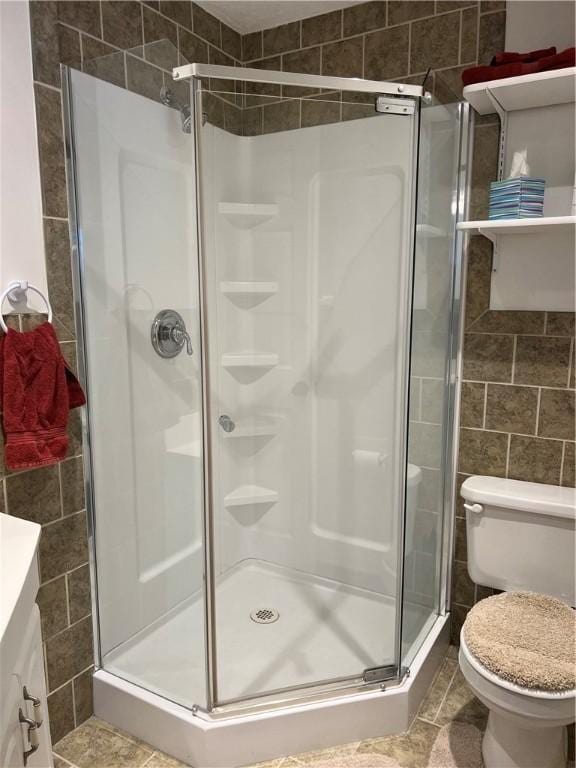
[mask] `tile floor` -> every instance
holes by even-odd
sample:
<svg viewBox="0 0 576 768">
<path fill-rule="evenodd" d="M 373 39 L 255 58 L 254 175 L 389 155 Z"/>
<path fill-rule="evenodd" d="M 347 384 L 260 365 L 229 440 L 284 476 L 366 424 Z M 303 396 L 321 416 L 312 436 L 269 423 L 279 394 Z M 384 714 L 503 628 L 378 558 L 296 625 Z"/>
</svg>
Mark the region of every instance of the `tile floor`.
<svg viewBox="0 0 576 768">
<path fill-rule="evenodd" d="M 333 749 L 282 758 L 261 765 L 257 768 L 297 768 L 302 765 L 313 766 L 315 762 L 331 757 L 342 762 L 343 757 L 354 753 L 383 755 L 395 758 L 402 768 L 426 768 L 431 748 L 438 734 L 440 727 L 452 721 L 463 721 L 484 729 L 487 715 L 485 707 L 472 695 L 459 671 L 456 648 L 451 647 L 433 683 L 409 732 L 403 734 L 344 745 Z M 175 768 L 185 765 L 162 753 L 145 743 L 122 732 L 110 725 L 95 718 L 91 718 L 65 737 L 54 746 L 55 768 Z"/>
</svg>

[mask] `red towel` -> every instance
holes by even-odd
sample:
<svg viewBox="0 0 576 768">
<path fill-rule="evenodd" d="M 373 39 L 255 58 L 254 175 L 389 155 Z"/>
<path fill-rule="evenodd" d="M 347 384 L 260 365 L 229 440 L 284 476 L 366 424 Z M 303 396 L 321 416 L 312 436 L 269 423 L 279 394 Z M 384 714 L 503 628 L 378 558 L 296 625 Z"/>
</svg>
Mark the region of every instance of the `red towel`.
<svg viewBox="0 0 576 768">
<path fill-rule="evenodd" d="M 85 397 L 78 381 L 64 360 L 52 325 L 46 322 L 30 332 L 20 333 L 9 328 L 7 334 L 0 337 L 0 402 L 3 413 L 3 429 L 5 437 L 5 466 L 12 471 L 56 463 L 66 457 L 68 443 L 67 430 L 68 414 L 70 409 L 85 404 Z"/>
<path fill-rule="evenodd" d="M 462 73 L 462 82 L 466 85 L 539 72 L 565 68 L 575 66 L 575 48 L 569 48 L 558 54 L 547 56 L 532 62 L 515 62 L 498 66 L 481 66 L 469 68 Z"/>
<path fill-rule="evenodd" d="M 507 64 L 520 62 L 525 63 L 533 62 L 545 57 L 551 56 L 556 54 L 557 50 L 555 46 L 524 53 L 514 52 L 505 52 L 497 53 L 493 58 L 491 62 L 491 66 L 499 66 Z"/>
</svg>

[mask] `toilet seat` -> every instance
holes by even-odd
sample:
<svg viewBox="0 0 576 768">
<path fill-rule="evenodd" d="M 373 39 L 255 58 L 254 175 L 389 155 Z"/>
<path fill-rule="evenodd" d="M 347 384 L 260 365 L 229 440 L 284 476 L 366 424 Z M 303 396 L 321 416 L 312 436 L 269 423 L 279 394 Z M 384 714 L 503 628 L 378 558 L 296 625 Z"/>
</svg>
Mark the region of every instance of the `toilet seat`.
<svg viewBox="0 0 576 768">
<path fill-rule="evenodd" d="M 496 686 L 501 689 L 508 691 L 514 695 L 537 700 L 550 701 L 573 701 L 576 697 L 576 690 L 574 689 L 558 692 L 543 690 L 525 688 L 500 677 L 483 666 L 481 662 L 474 656 L 466 644 L 463 631 L 462 629 L 460 639 L 460 650 L 466 663 L 472 670 L 489 684 Z"/>
<path fill-rule="evenodd" d="M 470 611 L 463 626 L 463 633 L 467 647 L 477 661 L 501 680 L 506 680 L 521 689 L 552 692 L 573 691 L 576 687 L 576 614 L 567 604 L 554 597 L 536 592 L 511 591 L 489 597 L 477 603 Z"/>
</svg>

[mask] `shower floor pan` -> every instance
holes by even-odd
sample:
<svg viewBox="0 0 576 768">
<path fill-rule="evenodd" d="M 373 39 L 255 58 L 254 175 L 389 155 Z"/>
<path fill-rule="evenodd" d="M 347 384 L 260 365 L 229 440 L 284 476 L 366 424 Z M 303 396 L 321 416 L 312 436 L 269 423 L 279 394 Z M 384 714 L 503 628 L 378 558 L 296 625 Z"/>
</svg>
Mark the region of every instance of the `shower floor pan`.
<svg viewBox="0 0 576 768">
<path fill-rule="evenodd" d="M 319 682 L 337 677 L 359 676 L 367 668 L 391 663 L 393 659 L 395 624 L 395 599 L 334 581 L 255 560 L 246 560 L 234 567 L 219 581 L 216 592 L 216 623 L 218 686 L 220 700 L 230 700 L 290 687 Z M 205 672 L 203 642 L 204 611 L 201 599 L 185 605 L 105 656 L 103 667 L 116 674 L 185 706 L 204 701 Z M 275 620 L 261 624 L 253 614 L 267 615 L 268 610 Z"/>
<path fill-rule="evenodd" d="M 225 718 L 190 712 L 193 705 L 204 700 L 205 672 L 203 640 L 203 602 L 199 599 L 184 605 L 105 656 L 104 669 L 95 673 L 95 714 L 198 768 L 235 766 L 376 735 L 401 731 L 409 726 L 411 703 L 436 666 L 435 656 L 419 652 L 426 679 L 418 686 L 413 664 L 410 678 L 400 687 L 335 698 L 247 715 Z M 256 560 L 246 560 L 233 568 L 218 582 L 216 599 L 217 667 L 221 701 L 340 677 L 361 675 L 363 669 L 391 661 L 394 645 L 395 607 L 393 598 Z M 437 620 L 423 647 L 446 643 L 443 617 Z M 421 627 L 425 622 L 414 605 L 405 612 L 405 623 Z M 307 711 L 314 716 L 296 723 L 294 717 Z M 404 700 L 396 700 L 391 710 L 391 697 L 402 693 Z M 229 728 L 229 743 L 222 729 Z M 331 712 L 330 724 L 323 719 Z"/>
</svg>

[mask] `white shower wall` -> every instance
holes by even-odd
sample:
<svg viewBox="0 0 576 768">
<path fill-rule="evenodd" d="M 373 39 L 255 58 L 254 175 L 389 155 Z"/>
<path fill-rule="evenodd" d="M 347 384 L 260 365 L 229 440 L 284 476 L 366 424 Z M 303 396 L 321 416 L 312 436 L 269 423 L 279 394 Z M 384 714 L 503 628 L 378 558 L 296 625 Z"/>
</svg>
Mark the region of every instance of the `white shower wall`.
<svg viewBox="0 0 576 768">
<path fill-rule="evenodd" d="M 214 446 L 215 539 L 219 574 L 245 559 L 262 560 L 391 596 L 396 595 L 401 430 L 406 416 L 401 410 L 403 327 L 410 260 L 410 197 L 412 166 L 412 135 L 410 118 L 388 115 L 254 137 L 238 137 L 207 124 L 202 128 L 202 177 L 204 234 L 209 283 L 209 319 Z M 238 353 L 277 355 L 277 365 L 259 368 L 229 368 L 223 355 Z M 239 282 L 267 283 L 270 295 L 229 295 L 230 282 L 240 290 Z M 229 495 L 255 495 L 254 487 L 268 493 L 268 502 L 229 506 Z M 238 203 L 276 206 L 264 221 L 241 212 Z M 226 433 L 216 423 L 221 413 L 231 416 L 240 434 Z M 242 436 L 255 426 L 272 425 L 268 435 Z"/>
<path fill-rule="evenodd" d="M 93 476 L 101 647 L 104 655 L 201 589 L 201 523 L 202 477 L 197 269 L 192 137 L 182 132 L 179 114 L 157 103 L 72 70 L 78 210 L 88 378 L 88 394 Z M 168 307 L 181 313 L 191 334 L 195 355 L 162 360 L 151 347 L 150 328 L 156 313 Z M 202 637 L 189 639 L 203 653 Z"/>
</svg>

